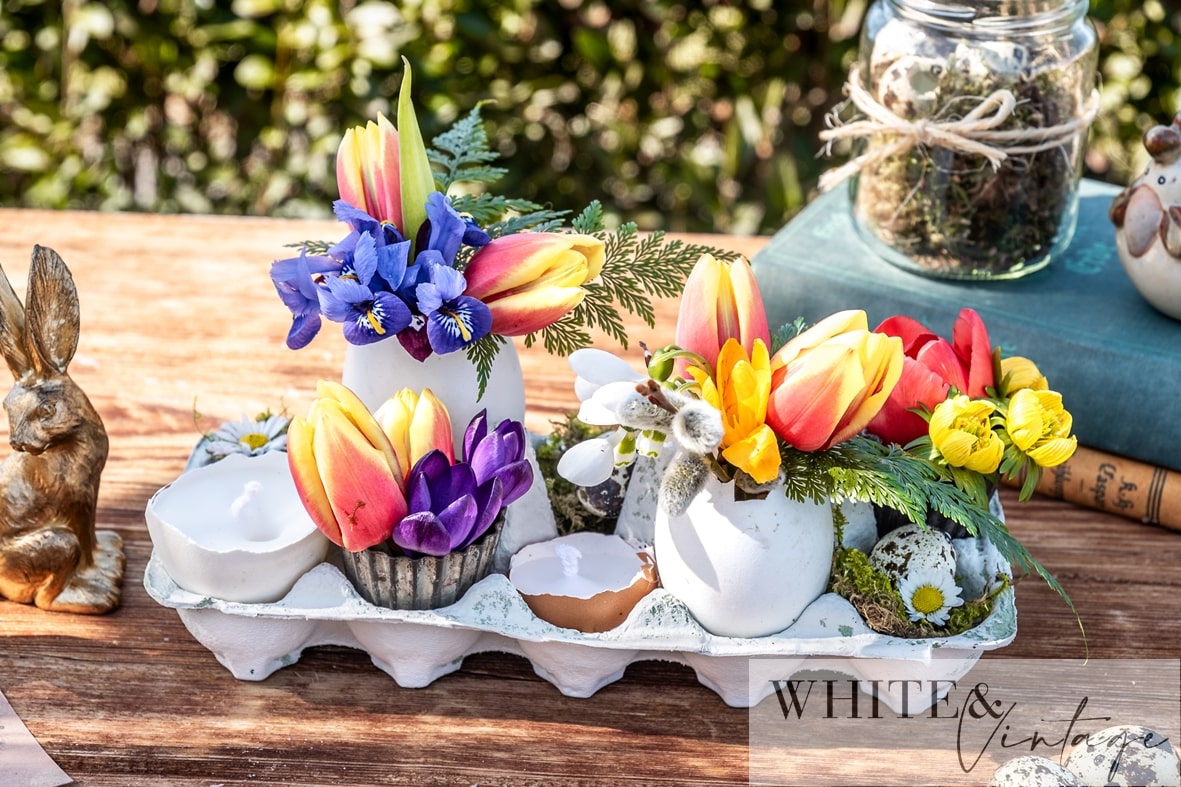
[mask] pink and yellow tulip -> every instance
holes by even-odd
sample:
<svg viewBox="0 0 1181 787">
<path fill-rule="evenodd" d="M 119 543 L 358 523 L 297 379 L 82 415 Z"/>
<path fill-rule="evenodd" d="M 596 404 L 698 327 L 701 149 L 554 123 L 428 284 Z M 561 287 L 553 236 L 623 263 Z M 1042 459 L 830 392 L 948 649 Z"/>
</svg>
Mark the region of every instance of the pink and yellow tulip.
<svg viewBox="0 0 1181 787">
<path fill-rule="evenodd" d="M 360 551 L 389 538 L 394 524 L 407 514 L 407 503 L 403 485 L 404 473 L 389 441 L 379 424 L 356 395 L 339 383 L 319 381 L 316 398 L 310 407 L 307 418 L 294 417 L 288 429 L 288 462 L 298 494 L 313 521 L 332 542 L 351 551 Z"/>
<path fill-rule="evenodd" d="M 407 474 L 420 458 L 435 449 L 442 452 L 450 462 L 454 463 L 453 436 L 449 413 L 444 405 L 428 387 L 419 394 L 408 388 L 404 388 L 380 406 L 374 416 L 389 440 L 400 467 Z"/>
<path fill-rule="evenodd" d="M 583 286 L 598 276 L 606 259 L 604 243 L 593 236 L 563 233 L 529 232 L 498 237 L 479 250 L 463 272 L 467 283 L 464 294 L 481 300 L 492 313 L 492 333 L 508 336 L 529 334 L 553 324 L 575 308 L 585 297 Z"/>
<path fill-rule="evenodd" d="M 405 66 L 397 111 L 398 129 L 385 117 L 379 114 L 378 119 L 346 131 L 337 152 L 336 169 L 338 189 L 341 199 L 380 221 L 394 224 L 405 238 L 413 241 L 426 217 L 426 199 L 435 189 L 433 175 L 411 100 L 411 68 L 404 58 Z"/>
<path fill-rule="evenodd" d="M 686 281 L 680 305 L 675 337 L 677 346 L 701 355 L 712 367 L 716 363 L 720 349 L 729 339 L 736 339 L 748 354 L 752 352 L 756 339 L 770 346 L 770 335 L 765 310 L 752 268 L 744 258 L 737 258 L 731 261 L 721 261 L 706 253 L 698 260 Z"/>
<path fill-rule="evenodd" d="M 878 412 L 899 380 L 903 362 L 902 339 L 868 331 L 866 314 L 862 311 L 846 311 L 831 315 L 787 343 L 771 358 L 772 390 L 767 412 L 767 423 L 778 436 L 791 445 L 803 451 L 825 450 L 852 437 L 862 430 Z"/>
</svg>

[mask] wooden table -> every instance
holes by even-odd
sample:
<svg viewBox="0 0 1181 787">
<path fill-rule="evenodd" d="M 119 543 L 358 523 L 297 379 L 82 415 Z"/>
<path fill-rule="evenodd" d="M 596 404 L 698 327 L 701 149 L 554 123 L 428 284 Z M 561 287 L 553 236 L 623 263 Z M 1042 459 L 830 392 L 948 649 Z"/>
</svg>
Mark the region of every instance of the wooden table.
<svg viewBox="0 0 1181 787">
<path fill-rule="evenodd" d="M 282 346 L 290 318 L 270 287 L 267 266 L 293 242 L 340 236 L 335 222 L 0 210 L 0 262 L 22 294 L 32 245 L 54 247 L 72 268 L 81 296 L 83 329 L 72 372 L 104 418 L 112 446 L 101 489 L 99 523 L 124 537 L 128 559 L 122 608 L 105 618 L 54 614 L 0 601 L 0 688 L 47 752 L 82 785 L 339 784 L 710 785 L 747 783 L 747 711 L 728 707 L 685 666 L 643 661 L 590 699 L 566 698 L 519 657 L 491 654 L 469 657 L 459 671 L 423 689 L 401 689 L 360 651 L 328 647 L 307 651 L 298 663 L 258 683 L 237 681 L 188 633 L 173 610 L 157 605 L 143 590 L 142 576 L 152 548 L 142 515 L 149 496 L 178 475 L 199 434 L 225 420 L 271 408 L 303 413 L 318 378 L 338 378 L 345 346 L 337 331 L 327 330 L 307 349 L 295 353 Z M 1093 658 L 1176 658 L 1181 649 L 1181 534 L 1041 498 L 1019 506 L 1011 489 L 1001 492 L 1012 530 L 1061 580 L 1079 608 Z M 1070 609 L 1041 582 L 1032 579 L 1017 586 L 1020 631 L 1013 645 L 986 657 L 1081 657 L 1084 642 Z M 522 353 L 528 383 L 529 427 L 540 432 L 576 403 L 567 364 L 533 350 Z M 671 339 L 674 304 L 664 303 L 656 332 L 637 325 L 631 335 L 658 343 Z M 709 241 L 751 256 L 767 239 L 713 237 Z"/>
</svg>

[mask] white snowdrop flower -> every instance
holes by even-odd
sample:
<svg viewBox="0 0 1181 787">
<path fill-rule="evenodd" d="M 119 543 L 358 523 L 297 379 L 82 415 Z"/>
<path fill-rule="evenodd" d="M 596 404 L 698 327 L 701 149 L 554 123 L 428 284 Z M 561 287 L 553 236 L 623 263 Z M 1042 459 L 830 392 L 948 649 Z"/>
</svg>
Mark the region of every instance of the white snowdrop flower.
<svg viewBox="0 0 1181 787">
<path fill-rule="evenodd" d="M 575 485 L 585 487 L 595 486 L 606 481 L 611 475 L 616 465 L 615 445 L 619 440 L 620 432 L 616 431 L 609 434 L 583 441 L 572 446 L 563 453 L 557 464 L 557 471 L 560 476 Z"/>
<path fill-rule="evenodd" d="M 943 626 L 948 622 L 950 609 L 960 606 L 964 603 L 960 596 L 960 589 L 948 572 L 929 567 L 915 570 L 906 575 L 898 584 L 898 589 L 903 599 L 911 620 L 915 622 L 925 620 L 938 626 Z"/>
<path fill-rule="evenodd" d="M 590 399 L 599 388 L 607 384 L 617 382 L 628 382 L 633 384 L 646 379 L 645 375 L 636 371 L 624 360 L 608 352 L 592 348 L 582 348 L 570 354 L 568 361 L 576 375 L 575 391 L 581 403 Z"/>
</svg>

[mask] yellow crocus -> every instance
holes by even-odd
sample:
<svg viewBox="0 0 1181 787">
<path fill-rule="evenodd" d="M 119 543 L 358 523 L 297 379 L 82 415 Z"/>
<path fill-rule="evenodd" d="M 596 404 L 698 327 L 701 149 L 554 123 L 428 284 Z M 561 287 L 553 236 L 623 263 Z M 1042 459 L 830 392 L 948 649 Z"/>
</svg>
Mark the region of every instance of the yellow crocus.
<svg viewBox="0 0 1181 787">
<path fill-rule="evenodd" d="M 1001 379 L 1008 379 L 1007 389 L 1010 394 L 1019 390 L 1028 389 L 1043 391 L 1048 390 L 1048 380 L 1040 371 L 1032 360 L 1018 355 L 1001 359 Z"/>
<path fill-rule="evenodd" d="M 732 465 L 747 473 L 758 483 L 768 483 L 777 477 L 781 461 L 776 436 L 765 422 L 771 383 L 769 352 L 765 343 L 756 338 L 749 356 L 739 340 L 731 337 L 723 345 L 718 354 L 715 379 L 698 366 L 689 370 L 699 386 L 702 398 L 721 413 L 724 431 L 721 445 L 723 458 Z"/>
<path fill-rule="evenodd" d="M 1041 467 L 1051 467 L 1061 464 L 1072 456 L 1077 446 L 1077 438 L 1070 434 L 1072 427 L 1072 415 L 1063 407 L 1061 394 L 1053 391 L 1022 389 L 1013 394 L 1008 405 L 1005 427 L 1013 444 Z"/>
<path fill-rule="evenodd" d="M 942 457 L 948 465 L 964 468 L 985 474 L 993 473 L 998 469 L 1004 453 L 1004 443 L 992 429 L 990 420 L 996 409 L 992 403 L 984 400 L 974 400 L 965 395 L 958 395 L 942 402 L 934 409 L 928 426 L 934 452 L 933 458 Z"/>
</svg>

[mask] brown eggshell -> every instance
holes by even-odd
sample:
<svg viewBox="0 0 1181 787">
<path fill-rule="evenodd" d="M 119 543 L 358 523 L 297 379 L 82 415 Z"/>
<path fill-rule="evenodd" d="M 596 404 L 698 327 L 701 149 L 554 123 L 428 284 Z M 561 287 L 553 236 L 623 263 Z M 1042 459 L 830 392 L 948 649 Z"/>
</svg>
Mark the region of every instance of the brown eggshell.
<svg viewBox="0 0 1181 787">
<path fill-rule="evenodd" d="M 617 536 L 593 533 L 578 533 L 538 544 L 529 545 L 512 557 L 509 577 L 526 603 L 537 617 L 554 625 L 587 633 L 610 631 L 624 621 L 638 602 L 658 585 L 655 564 L 646 552 L 638 552 Z M 588 562 L 590 574 L 578 576 L 578 591 L 572 589 L 569 577 L 561 578 L 561 559 L 556 550 L 575 547 Z M 605 576 L 602 570 L 605 565 L 610 566 Z M 549 587 L 554 587 L 555 592 L 543 592 Z"/>
</svg>

